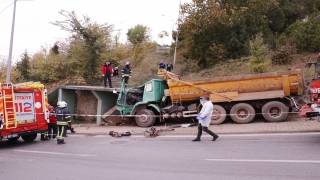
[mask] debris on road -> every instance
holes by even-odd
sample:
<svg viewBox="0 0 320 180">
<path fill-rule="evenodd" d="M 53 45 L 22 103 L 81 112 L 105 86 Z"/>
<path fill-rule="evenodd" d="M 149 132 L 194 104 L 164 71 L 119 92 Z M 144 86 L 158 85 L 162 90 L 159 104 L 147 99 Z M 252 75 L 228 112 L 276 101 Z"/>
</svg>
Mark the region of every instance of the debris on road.
<svg viewBox="0 0 320 180">
<path fill-rule="evenodd" d="M 130 136 L 131 134 L 132 133 L 128 131 L 128 132 L 123 133 L 119 134 L 118 132 L 110 131 L 109 134 L 110 135 L 113 137 L 119 137 L 126 136 Z"/>
</svg>

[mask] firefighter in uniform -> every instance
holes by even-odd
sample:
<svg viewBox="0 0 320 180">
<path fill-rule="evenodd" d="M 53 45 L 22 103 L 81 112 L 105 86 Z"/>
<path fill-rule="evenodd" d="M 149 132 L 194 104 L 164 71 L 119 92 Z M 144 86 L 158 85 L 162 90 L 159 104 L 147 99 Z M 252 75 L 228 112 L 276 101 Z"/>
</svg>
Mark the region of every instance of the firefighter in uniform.
<svg viewBox="0 0 320 180">
<path fill-rule="evenodd" d="M 125 82 L 126 87 L 128 84 L 129 78 L 131 78 L 131 74 L 132 72 L 130 67 L 130 63 L 128 62 L 127 61 L 125 67 L 121 70 L 122 74 L 122 81 L 124 80 Z"/>
<path fill-rule="evenodd" d="M 68 120 L 69 122 L 71 118 L 70 113 L 70 112 L 67 107 L 67 103 L 65 101 L 61 101 L 57 103 L 56 116 L 58 128 L 57 139 L 57 144 L 64 144 L 67 142 L 64 142 L 64 138 L 66 135 L 66 133 L 68 125 Z"/>
</svg>

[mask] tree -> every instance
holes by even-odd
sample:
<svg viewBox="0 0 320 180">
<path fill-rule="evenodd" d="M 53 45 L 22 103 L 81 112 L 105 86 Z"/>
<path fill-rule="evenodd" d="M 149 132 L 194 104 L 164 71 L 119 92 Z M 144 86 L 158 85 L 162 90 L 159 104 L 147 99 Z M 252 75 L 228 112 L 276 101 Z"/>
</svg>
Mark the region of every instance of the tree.
<svg viewBox="0 0 320 180">
<path fill-rule="evenodd" d="M 139 24 L 134 27 L 129 29 L 128 28 L 127 36 L 128 40 L 135 46 L 139 44 L 143 44 L 146 40 L 147 41 L 150 36 L 149 35 L 149 28 L 140 24 Z"/>
<path fill-rule="evenodd" d="M 169 35 L 170 34 L 166 31 L 161 31 L 158 35 L 158 36 L 161 40 L 161 44 L 163 44 L 163 42 L 162 42 L 164 37 L 168 37 Z"/>
<path fill-rule="evenodd" d="M 258 34 L 254 40 L 250 41 L 250 52 L 252 56 L 251 57 L 248 64 L 250 68 L 253 73 L 262 73 L 267 72 L 271 64 L 271 60 L 267 59 L 266 58 L 266 54 L 268 50 L 267 46 L 264 43 L 263 45 L 263 40 L 261 32 L 260 34 Z"/>
<path fill-rule="evenodd" d="M 180 21 L 180 37 L 184 42 L 179 42 L 184 44 L 186 51 L 185 49 L 184 57 L 196 60 L 199 67 L 204 68 L 214 65 L 217 62 L 227 58 L 239 58 L 249 54 L 249 42 L 254 35 L 261 31 L 268 42 L 272 43 L 273 39 L 271 31 L 268 27 L 268 23 L 269 21 L 266 15 L 271 6 L 275 4 L 275 0 L 266 1 L 246 0 L 194 0 L 190 3 L 182 5 L 181 9 L 184 16 Z"/>
<path fill-rule="evenodd" d="M 127 38 L 133 45 L 133 49 L 134 53 L 133 58 L 134 65 L 139 65 L 144 57 L 145 57 L 145 43 L 148 42 L 150 36 L 149 35 L 149 30 L 151 30 L 147 27 L 139 24 L 134 27 L 129 29 L 127 33 Z"/>
<path fill-rule="evenodd" d="M 63 11 L 58 12 L 67 19 L 64 21 L 57 21 L 51 24 L 59 26 L 63 30 L 70 32 L 72 34 L 71 39 L 72 39 L 70 51 L 70 56 L 76 56 L 78 61 L 81 65 L 82 75 L 88 84 L 92 84 L 98 79 L 100 74 L 99 69 L 101 65 L 104 61 L 103 57 L 105 57 L 108 49 L 111 45 L 111 33 L 113 30 L 113 26 L 106 23 L 100 24 L 96 22 L 92 22 L 90 18 L 86 15 L 83 16 L 83 20 L 79 20 L 76 15 L 74 11 L 70 12 L 62 10 Z"/>
<path fill-rule="evenodd" d="M 27 51 L 25 51 L 21 56 L 21 61 L 17 62 L 17 66 L 16 68 L 19 72 L 21 75 L 22 76 L 23 80 L 28 81 L 29 81 L 29 77 L 30 65 L 30 58 Z"/>
<path fill-rule="evenodd" d="M 320 10 L 320 1 L 318 0 L 277 0 L 277 1 L 285 16 L 285 20 L 282 32 L 286 30 L 285 29 L 298 20 L 301 20 L 305 18 L 310 14 L 311 14 Z"/>
</svg>

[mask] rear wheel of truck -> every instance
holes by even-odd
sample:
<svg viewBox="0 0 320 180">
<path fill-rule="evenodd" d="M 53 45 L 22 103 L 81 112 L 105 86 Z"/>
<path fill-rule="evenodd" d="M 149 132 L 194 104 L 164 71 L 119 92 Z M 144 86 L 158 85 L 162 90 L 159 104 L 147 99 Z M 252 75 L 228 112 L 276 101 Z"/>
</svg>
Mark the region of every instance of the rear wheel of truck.
<svg viewBox="0 0 320 180">
<path fill-rule="evenodd" d="M 12 142 L 16 141 L 21 137 L 19 136 L 17 137 L 9 138 L 8 140 Z"/>
<path fill-rule="evenodd" d="M 226 111 L 222 106 L 218 105 L 213 105 L 213 111 L 211 119 L 211 123 L 209 124 L 213 125 L 217 125 L 223 123 L 226 118 Z"/>
<path fill-rule="evenodd" d="M 255 111 L 253 107 L 249 104 L 245 103 L 240 103 L 233 106 L 230 111 L 230 116 L 233 121 L 240 124 L 243 124 L 251 122 L 254 119 L 255 115 Z"/>
<path fill-rule="evenodd" d="M 153 111 L 148 109 L 142 109 L 140 110 L 136 113 L 135 120 L 138 126 L 143 127 L 148 127 L 154 125 L 154 124 L 156 120 L 156 119 L 155 115 Z"/>
<path fill-rule="evenodd" d="M 282 121 L 286 119 L 288 115 L 289 107 L 288 107 L 284 104 L 282 102 L 276 101 L 272 101 L 267 103 L 262 107 L 262 114 L 265 119 L 270 122 L 277 122 Z"/>
<path fill-rule="evenodd" d="M 31 135 L 27 135 L 21 136 L 22 139 L 27 142 L 31 142 L 35 140 L 37 136 L 37 134 L 29 134 Z"/>
</svg>

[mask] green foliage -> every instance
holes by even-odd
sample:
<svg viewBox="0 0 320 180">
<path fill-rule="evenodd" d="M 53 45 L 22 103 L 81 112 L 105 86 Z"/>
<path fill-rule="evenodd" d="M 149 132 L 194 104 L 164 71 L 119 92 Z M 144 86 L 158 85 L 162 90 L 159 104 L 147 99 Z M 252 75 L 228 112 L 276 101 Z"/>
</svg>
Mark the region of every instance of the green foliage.
<svg viewBox="0 0 320 180">
<path fill-rule="evenodd" d="M 107 50 L 107 46 L 111 44 L 111 33 L 114 26 L 106 24 L 99 24 L 96 22 L 92 22 L 88 16 L 84 16 L 82 21 L 78 19 L 75 12 L 60 11 L 60 14 L 67 19 L 64 21 L 57 21 L 52 24 L 56 25 L 69 32 L 73 35 L 72 37 L 74 46 L 75 47 L 71 48 L 70 55 L 72 56 L 76 56 L 81 65 L 82 76 L 88 84 L 93 84 L 100 76 L 99 70 L 104 61 L 103 56 L 106 56 Z"/>
<path fill-rule="evenodd" d="M 25 51 L 21 56 L 21 61 L 17 62 L 17 68 L 16 66 L 17 72 L 18 70 L 21 75 L 22 77 L 22 80 L 29 81 L 29 77 L 30 65 L 30 58 L 27 51 Z"/>
<path fill-rule="evenodd" d="M 6 82 L 7 72 L 7 58 L 4 57 L 0 55 L 0 83 Z M 21 81 L 22 77 L 20 73 L 14 65 L 12 68 L 11 66 L 11 70 L 10 77 L 12 78 L 10 78 L 12 83 L 22 82 Z"/>
<path fill-rule="evenodd" d="M 127 38 L 133 45 L 133 66 L 136 66 L 141 64 L 141 62 L 145 57 L 146 53 L 145 49 L 149 42 L 149 28 L 145 26 L 139 24 L 134 27 L 129 29 L 127 33 Z"/>
<path fill-rule="evenodd" d="M 72 68 L 72 62 L 68 61 L 66 56 L 62 54 L 57 55 L 51 51 L 48 54 L 48 48 L 42 47 L 42 49 L 33 55 L 32 59 L 31 60 L 31 67 L 29 71 L 30 75 L 30 80 L 36 81 L 40 81 L 44 83 L 54 82 L 62 79 L 74 73 L 73 69 Z"/>
<path fill-rule="evenodd" d="M 288 27 L 285 32 L 282 36 L 286 36 L 288 38 L 293 38 L 294 42 L 296 45 L 297 49 L 299 52 L 306 51 L 319 51 L 320 49 L 320 12 L 316 12 L 311 15 L 306 21 L 306 22 L 301 21 L 297 21 Z"/>
<path fill-rule="evenodd" d="M 186 49 L 184 57 L 196 60 L 198 65 L 203 68 L 211 66 L 225 58 L 238 58 L 249 54 L 249 41 L 254 35 L 260 32 L 266 37 L 268 42 L 273 43 L 272 31 L 268 27 L 268 23 L 271 22 L 266 15 L 271 7 L 275 7 L 276 3 L 275 1 L 265 1 L 247 0 L 243 1 L 229 0 L 220 1 L 214 0 L 195 0 L 191 3 L 187 3 L 182 6 L 182 13 L 185 14 L 185 18 L 181 19 L 180 32 L 180 37 L 183 41 L 187 41 L 184 44 Z M 273 26 L 281 26 L 281 22 L 274 22 Z"/>
<path fill-rule="evenodd" d="M 134 27 L 129 29 L 127 33 L 127 37 L 130 42 L 135 46 L 139 44 L 143 44 L 144 42 L 148 40 L 149 36 L 149 31 L 148 27 L 144 26 L 140 24 L 139 24 Z"/>
<path fill-rule="evenodd" d="M 254 40 L 250 41 L 250 51 L 252 56 L 249 61 L 249 64 L 248 64 L 251 70 L 251 72 L 256 73 L 262 73 L 267 72 L 270 66 L 271 62 L 269 59 L 266 59 L 266 54 L 268 50 L 267 46 L 264 44 L 263 43 L 263 39 L 261 34 L 258 34 Z"/>
<path fill-rule="evenodd" d="M 283 11 L 279 6 L 278 4 L 272 4 L 267 14 L 266 14 L 269 20 L 268 23 L 269 28 L 274 32 L 280 32 L 282 29 L 285 23 L 285 15 Z"/>
<path fill-rule="evenodd" d="M 277 0 L 278 3 L 280 8 L 282 9 L 283 13 L 285 16 L 285 21 L 282 32 L 286 30 L 285 29 L 298 20 L 302 20 L 303 19 L 310 14 L 311 14 L 320 10 L 320 1 L 318 0 Z"/>
</svg>

